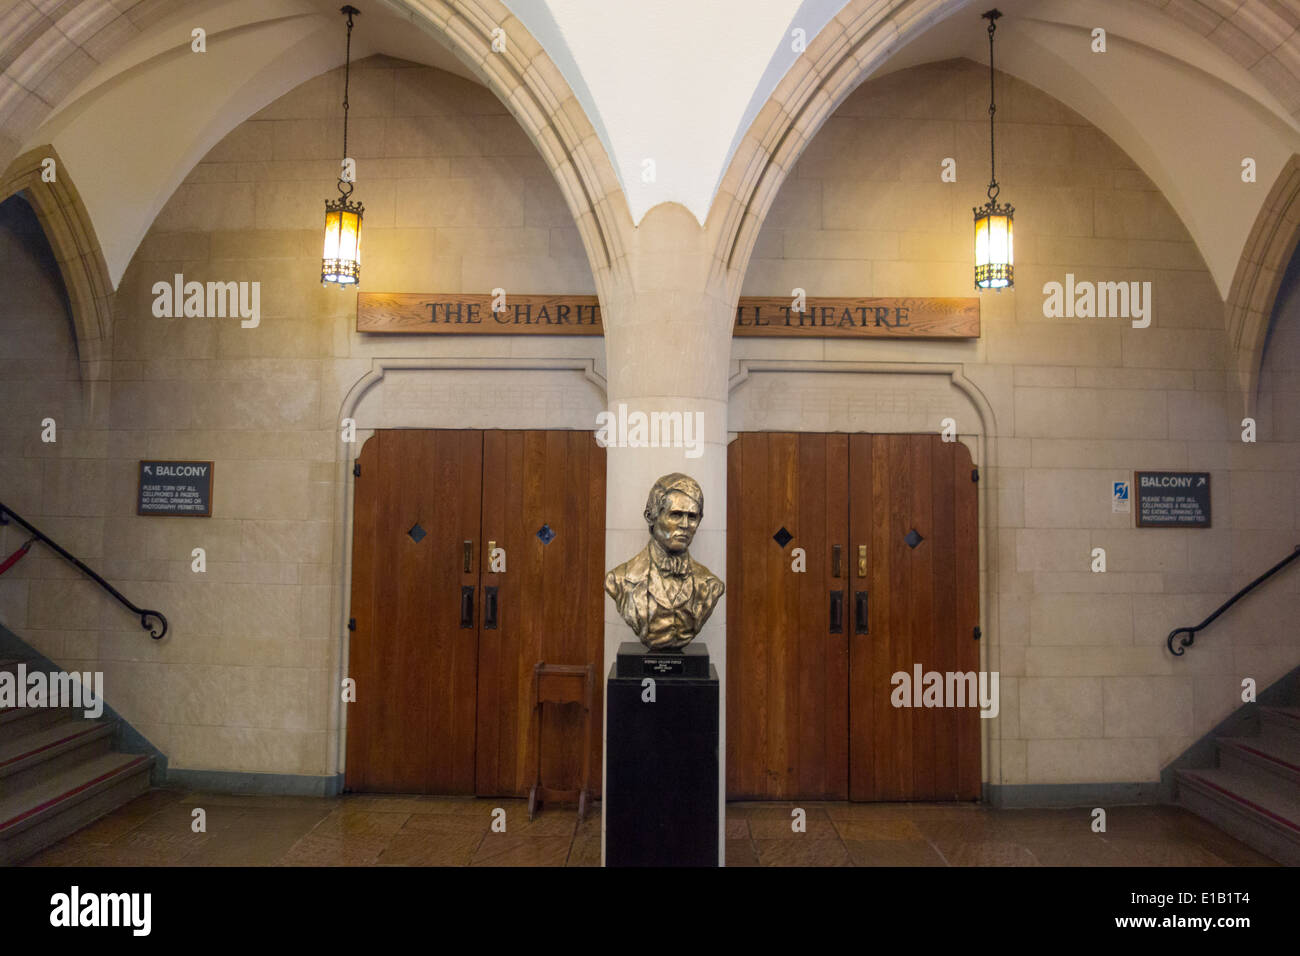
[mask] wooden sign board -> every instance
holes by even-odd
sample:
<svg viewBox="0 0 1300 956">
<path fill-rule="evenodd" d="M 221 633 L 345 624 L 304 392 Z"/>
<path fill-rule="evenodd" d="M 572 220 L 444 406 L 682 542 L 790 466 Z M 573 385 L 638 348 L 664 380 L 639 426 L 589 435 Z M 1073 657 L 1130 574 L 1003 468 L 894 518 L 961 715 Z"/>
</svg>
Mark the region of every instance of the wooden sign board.
<svg viewBox="0 0 1300 956">
<path fill-rule="evenodd" d="M 512 295 L 505 297 L 504 308 L 493 310 L 493 296 L 486 294 L 357 293 L 357 332 L 388 334 L 528 334 L 603 335 L 603 327 L 598 297 L 566 295 Z M 740 297 L 733 334 L 737 336 L 845 338 L 978 338 L 980 334 L 980 300 L 976 298 L 807 298 L 805 311 L 795 312 L 790 297 Z"/>
<path fill-rule="evenodd" d="M 808 298 L 806 311 L 794 312 L 791 297 L 740 297 L 734 336 L 831 337 L 978 338 L 980 333 L 980 300 L 976 298 Z"/>
</svg>

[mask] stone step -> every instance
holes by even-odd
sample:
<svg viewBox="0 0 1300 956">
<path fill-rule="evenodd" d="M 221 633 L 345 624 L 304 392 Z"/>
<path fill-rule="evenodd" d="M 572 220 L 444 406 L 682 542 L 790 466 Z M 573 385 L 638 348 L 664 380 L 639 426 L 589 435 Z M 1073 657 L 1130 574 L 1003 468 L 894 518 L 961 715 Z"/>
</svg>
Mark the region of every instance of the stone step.
<svg viewBox="0 0 1300 956">
<path fill-rule="evenodd" d="M 6 658 L 0 660 L 0 672 L 16 673 L 19 664 L 26 664 L 29 671 L 35 666 L 35 662 L 31 660 Z"/>
<path fill-rule="evenodd" d="M 48 726 L 70 718 L 83 716 L 83 709 L 39 707 L 9 707 L 0 709 L 0 743 L 11 740 L 20 735 L 32 732 L 35 729 Z"/>
<path fill-rule="evenodd" d="M 84 717 L 85 708 L 66 708 L 23 706 L 0 707 L 0 745 L 13 738 L 16 734 L 32 732 L 36 728 L 59 722 L 73 715 Z M 0 671 L 7 671 L 16 675 L 19 663 L 26 665 L 26 674 L 37 672 L 50 673 L 50 667 L 34 660 L 5 659 L 0 661 Z"/>
<path fill-rule="evenodd" d="M 1177 803 L 1205 818 L 1221 829 L 1281 863 L 1292 866 L 1300 865 L 1300 792 L 1278 788 L 1268 774 L 1258 770 L 1248 773 L 1223 768 L 1213 769 L 1181 770 L 1176 773 Z"/>
<path fill-rule="evenodd" d="M 1300 793 L 1300 741 L 1283 736 L 1217 738 L 1216 744 L 1218 751 L 1220 768 L 1248 775 L 1252 773 L 1270 775 L 1275 778 L 1274 786 L 1284 792 Z"/>
<path fill-rule="evenodd" d="M 16 793 L 0 797 L 0 866 L 15 863 L 64 838 L 149 789 L 149 776 L 154 758 L 148 755 L 106 753 L 64 769 Z"/>
<path fill-rule="evenodd" d="M 108 720 L 90 720 L 80 717 L 67 716 L 64 720 L 44 727 L 36 726 L 26 733 L 0 741 L 0 798 L 20 791 L 67 768 L 109 751 L 117 722 Z"/>
<path fill-rule="evenodd" d="M 1261 735 L 1270 738 L 1284 737 L 1300 742 L 1300 708 L 1292 707 L 1261 707 Z"/>
</svg>

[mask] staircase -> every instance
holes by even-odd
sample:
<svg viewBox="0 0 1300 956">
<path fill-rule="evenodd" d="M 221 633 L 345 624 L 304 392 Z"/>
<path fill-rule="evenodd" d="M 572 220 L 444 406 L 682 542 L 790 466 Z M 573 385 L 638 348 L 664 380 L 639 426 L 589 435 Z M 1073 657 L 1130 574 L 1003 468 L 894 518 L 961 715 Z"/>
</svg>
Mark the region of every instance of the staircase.
<svg viewBox="0 0 1300 956">
<path fill-rule="evenodd" d="M 1218 766 L 1210 769 L 1186 769 L 1175 772 L 1176 801 L 1257 850 L 1286 865 L 1300 866 L 1300 707 L 1270 707 L 1261 705 L 1258 736 L 1219 737 L 1215 739 Z"/>
<path fill-rule="evenodd" d="M 81 709 L 13 707 L 0 709 L 0 865 L 11 865 L 66 837 L 149 789 L 154 756 L 114 752 L 113 741 L 118 722 L 109 718 L 87 719 Z M 0 660 L 0 671 L 16 672 L 19 663 L 25 663 L 28 673 L 43 669 L 38 661 Z"/>
</svg>

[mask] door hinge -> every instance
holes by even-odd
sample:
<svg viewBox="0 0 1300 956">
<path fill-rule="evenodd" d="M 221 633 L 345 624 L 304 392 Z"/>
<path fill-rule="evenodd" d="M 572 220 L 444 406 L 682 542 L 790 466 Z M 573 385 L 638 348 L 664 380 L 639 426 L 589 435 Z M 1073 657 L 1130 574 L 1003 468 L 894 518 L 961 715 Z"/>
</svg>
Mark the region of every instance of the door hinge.
<svg viewBox="0 0 1300 956">
<path fill-rule="evenodd" d="M 357 461 L 354 462 L 354 466 L 353 471 L 354 477 L 361 477 L 361 467 L 358 459 Z"/>
<path fill-rule="evenodd" d="M 978 641 L 981 637 L 981 628 L 977 626 L 973 630 L 973 638 Z"/>
<path fill-rule="evenodd" d="M 348 631 L 356 631 L 356 618 L 349 618 L 348 625 Z"/>
<path fill-rule="evenodd" d="M 979 472 L 978 468 L 973 468 L 971 474 L 971 482 L 979 482 Z"/>
</svg>

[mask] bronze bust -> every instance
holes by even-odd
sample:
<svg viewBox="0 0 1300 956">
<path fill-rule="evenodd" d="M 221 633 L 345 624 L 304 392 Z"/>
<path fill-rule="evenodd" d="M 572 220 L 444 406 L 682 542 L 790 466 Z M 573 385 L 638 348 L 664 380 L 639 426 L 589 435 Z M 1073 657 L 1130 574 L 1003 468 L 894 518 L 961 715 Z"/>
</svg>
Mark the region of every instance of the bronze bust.
<svg viewBox="0 0 1300 956">
<path fill-rule="evenodd" d="M 675 650 L 691 643 L 710 616 L 725 587 L 723 581 L 689 555 L 688 549 L 703 516 L 703 494 L 698 482 L 686 475 L 676 472 L 659 478 L 651 489 L 644 512 L 651 538 L 639 553 L 607 573 L 604 588 L 613 599 L 623 619 L 647 648 L 654 650 Z"/>
</svg>

